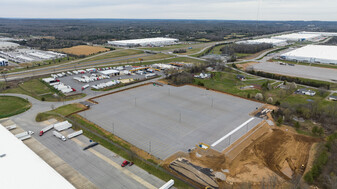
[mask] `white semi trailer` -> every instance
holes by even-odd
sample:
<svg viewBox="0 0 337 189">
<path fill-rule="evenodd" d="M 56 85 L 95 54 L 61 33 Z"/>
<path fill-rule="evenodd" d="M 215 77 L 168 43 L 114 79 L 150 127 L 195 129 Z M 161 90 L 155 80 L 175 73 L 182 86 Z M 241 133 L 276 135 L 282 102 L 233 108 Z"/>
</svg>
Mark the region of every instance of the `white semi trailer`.
<svg viewBox="0 0 337 189">
<path fill-rule="evenodd" d="M 72 127 L 72 124 L 67 121 L 63 121 L 65 122 L 59 122 L 61 123 L 54 124 L 54 129 L 60 132 L 61 131 L 68 129 Z"/>
<path fill-rule="evenodd" d="M 47 126 L 40 131 L 39 136 L 41 136 L 45 133 L 53 128 L 55 126 L 52 124 L 48 126 Z"/>
<path fill-rule="evenodd" d="M 6 129 L 8 130 L 12 130 L 18 127 L 14 124 L 14 125 L 7 126 Z"/>
<path fill-rule="evenodd" d="M 15 137 L 16 137 L 21 140 L 21 138 L 24 138 L 33 134 L 35 133 L 32 131 L 26 131 L 15 135 Z"/>
<path fill-rule="evenodd" d="M 64 141 L 66 141 L 67 140 L 65 136 L 64 136 L 60 133 L 56 131 L 53 131 L 53 135 L 58 138 Z"/>
<path fill-rule="evenodd" d="M 68 135 L 67 138 L 70 139 L 80 135 L 83 133 L 83 130 L 78 130 L 80 131 L 76 131 Z"/>
</svg>

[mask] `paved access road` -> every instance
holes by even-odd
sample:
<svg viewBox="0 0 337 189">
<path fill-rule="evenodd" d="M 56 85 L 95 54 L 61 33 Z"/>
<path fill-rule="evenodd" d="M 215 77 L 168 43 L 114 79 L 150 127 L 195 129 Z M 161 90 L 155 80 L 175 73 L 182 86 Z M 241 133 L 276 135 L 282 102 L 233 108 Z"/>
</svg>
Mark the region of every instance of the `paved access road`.
<svg viewBox="0 0 337 189">
<path fill-rule="evenodd" d="M 179 151 L 185 152 L 201 142 L 211 145 L 240 125 L 252 117 L 248 115 L 263 104 L 220 93 L 206 90 L 191 86 L 176 87 L 168 86 L 159 87 L 159 86 L 148 85 L 136 88 L 95 99 L 99 104 L 91 106 L 89 110 L 80 113 L 80 115 L 85 117 L 100 126 L 136 146 L 152 154 L 161 159 L 165 159 Z M 221 151 L 229 145 L 227 141 L 223 141 L 213 148 Z M 249 130 L 262 121 L 256 118 L 249 124 Z M 232 142 L 242 136 L 246 132 L 242 132 L 232 137 Z"/>
</svg>

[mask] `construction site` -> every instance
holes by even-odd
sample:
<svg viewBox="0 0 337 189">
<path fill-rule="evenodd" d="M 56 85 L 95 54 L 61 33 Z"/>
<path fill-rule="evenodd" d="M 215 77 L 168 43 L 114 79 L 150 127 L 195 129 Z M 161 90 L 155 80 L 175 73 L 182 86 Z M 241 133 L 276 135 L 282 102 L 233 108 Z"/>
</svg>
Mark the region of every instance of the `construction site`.
<svg viewBox="0 0 337 189">
<path fill-rule="evenodd" d="M 166 85 L 159 85 L 154 83 L 106 95 L 92 99 L 94 103 L 89 110 L 78 113 L 83 117 L 122 139 L 149 155 L 154 156 L 161 165 L 175 175 L 200 187 L 222 188 L 248 186 L 259 188 L 263 185 L 283 186 L 287 187 L 300 179 L 309 165 L 314 152 L 312 146 L 321 140 L 316 138 L 300 135 L 290 127 L 277 127 L 270 114 L 276 107 L 244 99 L 220 92 L 192 86 L 177 87 Z"/>
</svg>

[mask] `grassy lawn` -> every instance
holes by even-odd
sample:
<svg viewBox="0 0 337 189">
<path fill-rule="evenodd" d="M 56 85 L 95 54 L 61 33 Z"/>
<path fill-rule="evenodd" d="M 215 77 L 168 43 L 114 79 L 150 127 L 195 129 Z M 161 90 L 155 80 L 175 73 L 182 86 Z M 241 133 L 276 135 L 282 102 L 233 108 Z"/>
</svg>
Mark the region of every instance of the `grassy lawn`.
<svg viewBox="0 0 337 189">
<path fill-rule="evenodd" d="M 172 51 L 176 49 L 186 49 L 187 52 L 185 53 L 180 53 L 178 54 L 184 55 L 193 54 L 198 52 L 209 45 L 209 43 L 197 43 L 193 44 L 180 44 L 168 46 L 160 47 L 152 47 L 140 48 L 146 50 L 159 51 L 163 51 L 172 50 Z M 192 47 L 190 50 L 189 47 Z"/>
<path fill-rule="evenodd" d="M 187 48 L 195 44 L 175 44 L 177 45 L 173 45 L 161 47 L 148 47 L 142 48 L 140 49 L 148 50 L 157 51 L 161 51 L 175 49 L 183 48 Z"/>
<path fill-rule="evenodd" d="M 85 94 L 79 94 L 67 97 L 55 89 L 50 86 L 49 86 L 38 79 L 34 79 L 27 81 L 18 85 L 17 87 L 5 90 L 3 93 L 13 93 L 24 94 L 30 96 L 39 100 L 52 101 L 60 101 L 65 100 L 65 101 L 77 99 L 81 98 L 85 96 Z M 54 94 L 58 94 L 55 97 Z"/>
<path fill-rule="evenodd" d="M 79 62 L 83 62 L 94 61 L 106 59 L 120 57 L 134 55 L 138 54 L 142 54 L 144 52 L 140 50 L 128 49 L 123 49 L 125 50 L 113 51 L 99 56 L 93 57 Z"/>
<path fill-rule="evenodd" d="M 22 63 L 19 65 L 24 68 L 22 68 L 14 69 L 7 72 L 9 73 L 23 71 L 29 70 L 33 70 L 39 68 L 47 67 L 49 66 L 53 66 L 70 62 L 71 61 L 76 60 L 77 58 L 69 56 L 70 57 L 61 58 L 53 60 L 48 60 L 41 62 Z"/>
<path fill-rule="evenodd" d="M 175 56 L 166 54 L 159 53 L 157 54 L 156 54 L 148 56 L 141 57 L 142 60 L 143 58 L 143 62 L 154 60 L 162 59 L 167 58 L 172 58 Z M 140 58 L 133 58 L 135 59 L 130 59 L 121 61 L 117 61 L 117 63 L 124 63 L 128 62 L 132 63 L 141 61 L 138 59 Z"/>
<path fill-rule="evenodd" d="M 234 54 L 238 57 L 236 58 L 243 58 L 254 54 L 246 53 L 236 53 Z"/>
<path fill-rule="evenodd" d="M 268 80 L 264 79 L 260 80 L 252 80 L 256 78 L 253 77 L 247 76 L 247 81 L 241 81 L 236 78 L 237 73 L 225 72 L 216 72 L 213 78 L 211 79 L 195 79 L 194 84 L 198 84 L 203 83 L 204 87 L 221 91 L 240 96 L 245 98 L 248 96 L 253 97 L 257 93 L 261 91 L 258 89 L 240 89 L 240 87 L 242 87 L 252 85 L 256 85 L 260 86 L 261 85 Z"/>
<path fill-rule="evenodd" d="M 213 89 L 225 92 L 242 97 L 246 98 L 248 97 L 252 98 L 258 93 L 262 93 L 265 99 L 272 97 L 274 104 L 277 100 L 281 103 L 286 103 L 295 106 L 300 104 L 304 104 L 316 102 L 320 108 L 323 108 L 330 105 L 337 104 L 337 102 L 332 102 L 324 99 L 330 94 L 326 92 L 320 93 L 319 90 L 310 88 L 310 90 L 316 91 L 316 96 L 310 96 L 298 94 L 294 94 L 295 88 L 291 91 L 287 91 L 279 88 L 267 90 L 260 89 L 260 86 L 268 81 L 267 79 L 257 79 L 254 77 L 246 76 L 247 80 L 245 81 L 241 81 L 236 78 L 237 73 L 233 71 L 231 72 L 216 72 L 213 78 L 209 79 L 195 79 L 194 84 L 197 85 L 202 85 L 207 88 Z M 258 88 L 250 89 L 240 89 L 240 87 L 248 86 L 251 85 L 258 86 Z M 297 89 L 305 88 L 297 84 Z M 271 86 L 276 86 L 282 82 L 278 82 Z M 273 83 L 270 80 L 269 83 Z"/>
<path fill-rule="evenodd" d="M 39 113 L 36 117 L 36 121 L 41 122 L 39 121 L 44 121 L 56 116 L 56 118 L 59 114 L 63 116 L 67 116 L 75 112 L 86 109 L 87 108 L 83 105 L 78 103 L 73 103 L 75 104 L 70 104 L 63 106 L 60 107 L 53 110 L 41 113 Z"/>
<path fill-rule="evenodd" d="M 130 63 L 130 65 L 136 65 L 134 66 L 145 65 L 149 65 L 157 63 L 167 63 L 176 62 L 191 63 L 196 64 L 200 63 L 204 63 L 205 61 L 195 59 L 186 57 L 171 57 L 173 58 L 169 58 L 164 60 L 144 61 L 140 63 Z"/>
<path fill-rule="evenodd" d="M 26 100 L 22 98 L 11 96 L 0 96 L 0 118 L 8 117 L 19 114 L 28 110 L 31 106 L 31 104 Z"/>
</svg>

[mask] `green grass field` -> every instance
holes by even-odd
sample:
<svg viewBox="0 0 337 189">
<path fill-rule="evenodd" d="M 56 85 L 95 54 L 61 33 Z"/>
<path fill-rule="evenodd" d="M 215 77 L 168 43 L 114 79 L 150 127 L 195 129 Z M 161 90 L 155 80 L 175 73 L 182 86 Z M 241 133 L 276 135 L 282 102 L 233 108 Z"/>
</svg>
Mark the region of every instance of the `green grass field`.
<svg viewBox="0 0 337 189">
<path fill-rule="evenodd" d="M 26 100 L 18 97 L 10 96 L 0 96 L 0 118 L 8 117 L 22 113 L 29 109 L 31 106 L 31 104 Z"/>
<path fill-rule="evenodd" d="M 57 117 L 59 114 L 63 116 L 67 116 L 75 112 L 86 109 L 86 108 L 84 105 L 76 103 L 72 104 L 70 104 L 63 106 L 62 106 L 53 110 L 41 113 L 39 113 L 36 117 L 36 121 L 38 121 L 38 122 L 47 120 L 55 116 Z"/>
<path fill-rule="evenodd" d="M 146 56 L 140 58 L 144 60 L 142 62 L 150 61 L 155 60 L 168 58 L 172 58 L 175 56 L 166 54 L 159 53 L 157 54 Z M 133 58 L 135 59 L 130 59 L 121 61 L 117 61 L 117 63 L 127 63 L 127 62 L 131 63 L 135 63 L 140 62 L 139 58 Z"/>
<path fill-rule="evenodd" d="M 108 52 L 108 53 L 97 56 L 81 61 L 79 62 L 84 62 L 100 60 L 112 58 L 127 56 L 139 54 L 141 54 L 144 52 L 140 50 L 128 49 L 124 49 L 122 50 L 114 51 Z"/>
<path fill-rule="evenodd" d="M 77 99 L 81 98 L 85 96 L 85 94 L 80 94 L 72 96 L 67 97 L 62 94 L 55 89 L 49 86 L 38 79 L 33 79 L 18 85 L 17 87 L 5 90 L 3 93 L 11 93 L 24 94 L 30 96 L 39 100 L 52 101 L 61 101 L 65 100 L 65 101 Z M 57 93 L 57 96 L 53 95 Z"/>
<path fill-rule="evenodd" d="M 257 78 L 249 76 L 246 76 L 247 80 L 248 81 L 241 81 L 236 78 L 237 73 L 233 72 L 234 73 L 224 72 L 217 72 L 212 79 L 195 79 L 194 84 L 199 85 L 197 84 L 203 83 L 204 87 L 217 90 L 236 95 L 246 98 L 249 94 L 252 98 L 257 93 L 261 91 L 257 89 L 240 89 L 240 87 L 242 87 L 252 85 L 261 85 L 268 80 L 264 79 L 260 80 L 254 80 Z"/>
<path fill-rule="evenodd" d="M 257 79 L 257 77 L 246 76 L 247 80 L 245 81 L 241 81 L 236 78 L 237 73 L 233 72 L 216 72 L 213 78 L 209 79 L 195 79 L 194 84 L 197 85 L 203 85 L 204 87 L 221 91 L 246 98 L 249 96 L 250 98 L 254 97 L 258 93 L 262 93 L 265 99 L 272 97 L 274 103 L 278 100 L 281 104 L 286 103 L 295 106 L 299 104 L 317 103 L 319 107 L 323 108 L 330 105 L 337 104 L 337 102 L 332 102 L 325 99 L 330 94 L 326 92 L 320 92 L 319 90 L 310 88 L 310 90 L 316 91 L 316 96 L 310 96 L 298 94 L 294 94 L 295 89 L 292 91 L 287 91 L 279 88 L 267 90 L 263 90 L 258 88 L 250 89 L 239 89 L 242 87 L 252 85 L 261 86 L 269 80 L 265 79 Z M 297 89 L 306 88 L 297 84 Z M 282 82 L 278 82 L 278 83 L 271 86 L 275 86 Z M 272 83 L 271 81 L 268 83 Z"/>
</svg>

